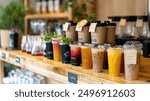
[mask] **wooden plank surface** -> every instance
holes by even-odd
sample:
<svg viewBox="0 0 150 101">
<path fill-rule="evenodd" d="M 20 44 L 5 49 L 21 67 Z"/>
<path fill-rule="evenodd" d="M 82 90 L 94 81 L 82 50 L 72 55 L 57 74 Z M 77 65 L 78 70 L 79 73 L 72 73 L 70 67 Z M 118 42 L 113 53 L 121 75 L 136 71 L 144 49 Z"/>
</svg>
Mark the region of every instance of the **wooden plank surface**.
<svg viewBox="0 0 150 101">
<path fill-rule="evenodd" d="M 21 52 L 22 51 L 8 51 L 0 49 L 0 52 L 9 53 L 9 58 L 7 59 L 1 59 L 1 60 L 14 64 L 23 68 L 25 68 L 37 73 L 39 73 L 42 75 L 49 77 L 53 77 L 53 79 L 62 83 L 69 83 L 68 80 L 68 72 L 70 72 L 76 74 L 77 74 L 79 83 L 97 84 L 105 84 L 110 83 L 114 84 L 118 83 L 125 84 L 135 84 L 133 83 L 140 84 L 146 84 L 150 82 L 145 82 L 150 80 L 150 78 L 149 74 L 150 70 L 146 67 L 144 67 L 145 61 L 147 65 L 149 68 L 150 66 L 148 63 L 149 63 L 150 59 L 146 59 L 142 57 L 141 60 L 142 58 L 141 67 L 142 65 L 140 72 L 140 76 L 141 76 L 139 80 L 129 81 L 124 79 L 124 74 L 122 74 L 118 77 L 111 77 L 108 75 L 108 71 L 106 70 L 101 73 L 96 73 L 92 71 L 94 70 L 86 70 L 84 69 L 80 66 L 76 67 L 69 64 L 62 64 L 62 63 L 57 61 L 49 60 L 46 58 L 42 56 L 33 56 L 29 54 Z M 16 56 L 19 57 L 20 57 L 21 61 L 20 63 L 17 63 L 14 61 Z M 145 70 L 147 72 L 142 72 Z"/>
<path fill-rule="evenodd" d="M 0 59 L 0 84 L 4 83 L 3 82 L 4 72 L 4 68 L 3 63 Z"/>
<path fill-rule="evenodd" d="M 70 16 L 66 13 L 51 13 L 47 14 L 30 14 L 26 15 L 26 19 L 51 19 L 51 18 L 55 19 L 68 18 Z"/>
</svg>

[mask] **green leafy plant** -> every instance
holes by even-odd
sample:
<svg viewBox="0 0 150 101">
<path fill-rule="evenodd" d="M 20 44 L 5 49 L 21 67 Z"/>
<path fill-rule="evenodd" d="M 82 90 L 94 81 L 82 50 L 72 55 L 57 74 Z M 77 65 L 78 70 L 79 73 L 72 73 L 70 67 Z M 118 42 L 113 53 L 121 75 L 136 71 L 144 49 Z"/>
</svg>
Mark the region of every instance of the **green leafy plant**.
<svg viewBox="0 0 150 101">
<path fill-rule="evenodd" d="M 44 38 L 45 41 L 48 42 L 52 42 L 52 34 L 45 33 Z"/>
<path fill-rule="evenodd" d="M 24 30 L 24 25 L 25 9 L 23 0 L 13 0 L 6 6 L 0 6 L 0 29 L 10 29 L 14 28 L 19 29 L 22 33 Z"/>
<path fill-rule="evenodd" d="M 61 40 L 61 42 L 67 44 L 71 43 L 72 42 L 71 38 L 63 37 L 62 35 Z"/>
<path fill-rule="evenodd" d="M 62 37 L 60 36 L 55 32 L 51 33 L 53 32 L 46 32 L 44 35 L 44 40 L 47 42 L 52 42 L 52 38 L 55 38 Z"/>
<path fill-rule="evenodd" d="M 83 0 L 81 4 L 80 5 L 76 4 L 79 3 L 77 1 L 79 0 L 67 0 L 69 1 L 65 2 L 64 7 L 65 11 L 66 9 L 67 11 L 70 6 L 73 10 L 74 19 L 77 23 L 79 20 L 85 19 L 89 20 L 88 21 L 95 18 L 97 16 L 93 13 L 94 11 L 94 1 L 92 0 Z M 89 8 L 88 10 L 89 7 L 91 12 L 88 12 Z"/>
</svg>

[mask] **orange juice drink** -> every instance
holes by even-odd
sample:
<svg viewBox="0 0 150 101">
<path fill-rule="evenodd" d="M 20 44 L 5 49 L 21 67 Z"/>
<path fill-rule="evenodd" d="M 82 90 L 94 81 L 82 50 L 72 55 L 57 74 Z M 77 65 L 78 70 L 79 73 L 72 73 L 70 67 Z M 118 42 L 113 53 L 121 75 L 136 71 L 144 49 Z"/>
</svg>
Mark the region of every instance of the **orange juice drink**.
<svg viewBox="0 0 150 101">
<path fill-rule="evenodd" d="M 121 48 L 110 48 L 107 50 L 108 54 L 108 59 L 109 73 L 110 76 L 115 77 L 119 76 L 121 67 L 122 56 L 123 52 Z"/>
<path fill-rule="evenodd" d="M 92 69 L 92 56 L 91 47 L 89 46 L 81 46 L 81 53 L 82 63 L 82 67 L 85 69 Z"/>
<path fill-rule="evenodd" d="M 52 39 L 53 49 L 53 56 L 55 61 L 61 61 L 61 55 L 60 42 L 60 38 L 54 38 Z"/>
</svg>

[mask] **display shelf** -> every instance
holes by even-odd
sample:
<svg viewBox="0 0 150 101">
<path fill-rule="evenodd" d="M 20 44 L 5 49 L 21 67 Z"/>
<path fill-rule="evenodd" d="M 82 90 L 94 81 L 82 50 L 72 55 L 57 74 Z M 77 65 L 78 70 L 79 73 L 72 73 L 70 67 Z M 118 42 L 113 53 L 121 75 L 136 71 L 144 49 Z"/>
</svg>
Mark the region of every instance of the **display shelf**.
<svg viewBox="0 0 150 101">
<path fill-rule="evenodd" d="M 32 14 L 26 15 L 26 19 L 57 19 L 68 18 L 69 15 L 66 13 L 51 13 L 47 14 Z"/>
<path fill-rule="evenodd" d="M 60 83 L 71 83 L 69 82 L 68 81 L 68 73 L 72 73 L 78 76 L 77 77 L 78 84 L 84 84 L 82 83 L 91 84 L 149 84 L 149 82 L 146 82 L 150 80 L 150 78 L 149 77 L 150 74 L 143 72 L 144 69 L 148 67 L 142 67 L 140 74 L 141 74 L 139 80 L 129 81 L 124 79 L 124 74 L 122 74 L 118 77 L 111 77 L 108 75 L 108 71 L 106 70 L 101 73 L 96 73 L 92 71 L 94 70 L 88 70 L 84 69 L 80 66 L 76 67 L 71 65 L 72 64 L 63 64 L 60 62 L 49 60 L 46 58 L 42 56 L 33 56 L 29 54 L 19 51 L 8 51 L 1 49 L 0 48 L 0 53 L 7 54 L 7 56 L 6 58 L 2 58 L 2 56 L 0 56 L 1 61 L 4 61 L 15 65 L 32 71 L 33 72 L 38 73 L 54 80 L 59 82 Z M 142 60 L 141 65 L 146 62 L 149 62 L 150 60 L 150 59 L 148 59 L 149 61 L 142 61 L 146 58 L 141 57 Z M 16 63 L 16 57 L 20 59 L 19 63 L 18 60 Z M 150 67 L 150 65 L 147 66 Z M 149 75 L 148 76 L 144 76 L 147 75 Z M 148 71 L 150 71 L 149 69 Z"/>
<path fill-rule="evenodd" d="M 73 19 L 72 8 L 70 8 L 72 7 L 68 8 L 68 11 L 62 12 L 47 13 L 41 13 L 29 14 L 27 13 L 25 17 L 25 33 L 28 34 L 30 33 L 30 20 L 39 20 L 43 19 L 41 20 L 50 19 L 67 19 L 72 20 Z M 24 5 L 26 10 L 28 11 L 30 8 L 30 1 L 28 0 L 24 0 Z"/>
</svg>

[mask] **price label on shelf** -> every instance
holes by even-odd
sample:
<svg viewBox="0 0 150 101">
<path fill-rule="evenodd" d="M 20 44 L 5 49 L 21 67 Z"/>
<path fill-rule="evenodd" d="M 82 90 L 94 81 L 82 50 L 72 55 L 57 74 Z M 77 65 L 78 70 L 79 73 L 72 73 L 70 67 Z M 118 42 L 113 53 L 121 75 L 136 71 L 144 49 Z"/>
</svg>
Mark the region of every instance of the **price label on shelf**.
<svg viewBox="0 0 150 101">
<path fill-rule="evenodd" d="M 20 63 L 21 61 L 20 57 L 15 57 L 15 61 L 16 63 Z"/>
<path fill-rule="evenodd" d="M 63 31 L 68 31 L 68 29 L 70 25 L 69 21 L 68 23 L 67 21 L 63 26 Z"/>
<path fill-rule="evenodd" d="M 98 23 L 91 23 L 89 30 L 89 32 L 95 32 L 97 24 Z"/>
<path fill-rule="evenodd" d="M 125 64 L 136 64 L 137 62 L 137 50 L 125 50 Z"/>
<path fill-rule="evenodd" d="M 143 19 L 138 19 L 136 22 L 136 27 L 142 27 L 143 25 Z"/>
<path fill-rule="evenodd" d="M 119 25 L 121 26 L 125 26 L 126 24 L 126 19 L 122 18 L 120 21 Z"/>
<path fill-rule="evenodd" d="M 70 83 L 77 84 L 77 82 L 78 78 L 76 74 L 69 72 L 68 73 L 68 80 Z"/>
</svg>

